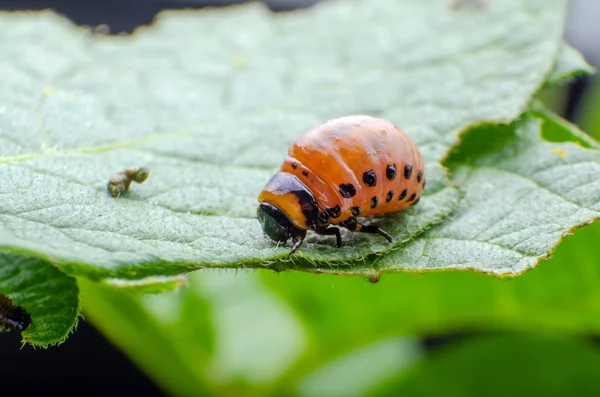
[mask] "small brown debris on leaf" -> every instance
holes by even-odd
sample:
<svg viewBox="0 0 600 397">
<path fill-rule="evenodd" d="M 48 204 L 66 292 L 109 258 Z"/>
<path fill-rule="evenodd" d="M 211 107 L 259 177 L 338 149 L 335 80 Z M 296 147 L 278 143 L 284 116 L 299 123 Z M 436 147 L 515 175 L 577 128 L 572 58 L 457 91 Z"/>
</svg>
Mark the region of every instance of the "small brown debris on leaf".
<svg viewBox="0 0 600 397">
<path fill-rule="evenodd" d="M 128 191 L 131 184 L 134 181 L 138 183 L 143 183 L 148 177 L 151 171 L 146 167 L 132 167 L 111 176 L 108 183 L 107 188 L 112 197 L 118 197 L 125 192 Z"/>
</svg>

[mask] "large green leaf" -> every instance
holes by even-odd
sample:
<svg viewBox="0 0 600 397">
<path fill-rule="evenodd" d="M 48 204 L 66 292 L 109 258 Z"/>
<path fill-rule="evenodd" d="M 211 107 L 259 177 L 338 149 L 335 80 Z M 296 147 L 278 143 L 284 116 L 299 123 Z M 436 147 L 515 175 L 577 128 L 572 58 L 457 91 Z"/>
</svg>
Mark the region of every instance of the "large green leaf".
<svg viewBox="0 0 600 397">
<path fill-rule="evenodd" d="M 282 160 L 290 143 L 304 130 L 328 118 L 351 113 L 367 113 L 391 119 L 415 138 L 426 160 L 428 176 L 427 196 L 413 209 L 385 221 L 399 245 L 445 217 L 458 205 L 458 191 L 446 185 L 438 162 L 456 140 L 457 132 L 480 121 L 512 121 L 526 110 L 530 99 L 553 70 L 560 49 L 564 12 L 564 1 L 490 2 L 486 7 L 453 10 L 445 0 L 421 2 L 381 0 L 337 2 L 316 7 L 309 11 L 275 17 L 257 5 L 203 13 L 167 13 L 151 28 L 138 31 L 132 38 L 92 37 L 52 14 L 2 14 L 3 42 L 0 52 L 3 100 L 0 115 L 0 174 L 4 198 L 0 210 L 0 245 L 6 250 L 29 251 L 50 260 L 68 274 L 94 277 L 144 278 L 157 275 L 170 275 L 200 267 L 292 267 L 287 258 L 287 248 L 276 248 L 262 237 L 254 215 L 257 194 Z M 296 255 L 297 265 L 313 270 L 312 262 L 335 263 L 339 272 L 351 260 L 392 248 L 374 236 L 351 236 L 343 249 L 334 249 L 329 238 L 307 246 Z M 148 165 L 152 171 L 149 181 L 116 200 L 105 192 L 108 176 L 130 165 Z M 477 184 L 471 194 L 481 194 L 481 186 Z M 452 266 L 446 260 L 431 266 Z M 396 259 L 387 268 L 399 268 Z"/>
<path fill-rule="evenodd" d="M 419 341 L 415 338 L 405 337 L 392 337 L 354 349 L 328 362 L 303 378 L 296 387 L 296 394 L 300 396 L 355 397 L 363 396 L 368 392 L 404 372 L 413 365 L 424 353 Z"/>
<path fill-rule="evenodd" d="M 584 96 L 584 100 L 580 109 L 580 113 L 577 118 L 578 123 L 592 136 L 597 139 L 600 139 L 600 115 L 598 111 L 598 106 L 600 103 L 600 80 L 596 78 L 591 83 L 587 91 Z"/>
<path fill-rule="evenodd" d="M 400 244 L 445 219 L 459 204 L 459 192 L 446 184 L 440 162 L 460 132 L 480 122 L 512 122 L 528 107 L 531 98 L 544 84 L 560 82 L 587 69 L 579 56 L 561 42 L 564 9 L 562 1 L 492 2 L 482 8 L 451 10 L 445 1 L 418 2 L 383 0 L 336 2 L 309 11 L 275 17 L 256 5 L 202 13 L 166 13 L 152 28 L 142 29 L 131 38 L 93 37 L 53 14 L 0 14 L 3 29 L 0 62 L 2 102 L 0 109 L 0 171 L 5 199 L 0 206 L 0 247 L 5 251 L 48 259 L 39 263 L 51 269 L 50 262 L 69 275 L 83 275 L 112 286 L 142 292 L 158 292 L 178 286 L 181 279 L 165 277 L 200 267 L 265 267 L 377 276 L 381 271 L 404 270 L 402 260 L 384 257 L 373 267 L 371 252 L 385 252 L 392 247 L 371 236 L 348 236 L 344 249 L 333 249 L 331 239 L 311 239 L 293 263 L 287 260 L 287 248 L 278 249 L 263 239 L 254 216 L 256 196 L 284 156 L 289 144 L 304 130 L 324 119 L 350 113 L 368 113 L 391 119 L 406 130 L 418 143 L 427 164 L 428 182 L 427 195 L 414 209 L 382 221 Z M 116 200 L 106 194 L 107 177 L 130 165 L 149 165 L 151 179 Z M 115 293 L 110 303 L 91 313 L 108 334 L 121 332 L 109 319 L 123 295 Z M 484 249 L 472 268 L 487 270 L 488 263 L 508 265 L 512 257 L 489 256 Z M 582 218 L 572 218 L 543 245 L 550 250 L 564 232 L 578 225 Z M 449 165 L 459 170 L 486 157 L 474 152 Z M 256 368 L 248 357 L 238 357 L 232 368 Z M 125 313 L 120 321 L 145 324 L 137 315 Z M 503 135 L 490 141 L 511 147 L 516 142 Z M 453 227 L 454 217 L 422 237 Z M 130 335 L 128 344 L 142 350 L 148 347 Z M 481 127 L 469 138 L 493 132 L 494 127 Z M 421 238 L 396 252 L 412 253 Z M 141 362 L 160 369 L 146 354 L 131 353 L 145 358 Z M 467 198 L 481 194 L 481 185 L 473 185 Z M 77 313 L 76 302 L 65 301 L 65 308 Z M 228 364 L 226 342 L 221 353 L 223 365 Z M 35 319 L 41 312 L 24 303 Z M 46 299 L 54 299 L 54 290 L 44 289 Z M 140 329 L 137 324 L 128 324 L 126 333 Z M 337 335 L 339 343 L 354 338 Z M 174 341 L 173 349 L 188 349 Z M 195 387 L 206 387 L 203 378 Z"/>
</svg>

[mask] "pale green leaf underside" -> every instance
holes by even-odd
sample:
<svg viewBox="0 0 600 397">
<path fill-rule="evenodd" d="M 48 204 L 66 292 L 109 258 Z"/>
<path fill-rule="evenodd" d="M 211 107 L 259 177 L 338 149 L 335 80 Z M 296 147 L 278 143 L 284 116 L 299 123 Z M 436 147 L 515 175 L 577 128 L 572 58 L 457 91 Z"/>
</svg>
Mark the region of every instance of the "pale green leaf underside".
<svg viewBox="0 0 600 397">
<path fill-rule="evenodd" d="M 175 290 L 181 286 L 187 284 L 187 279 L 185 275 L 180 275 L 171 277 L 161 276 L 150 277 L 143 279 L 128 280 L 126 279 L 111 279 L 111 278 L 102 280 L 101 283 L 116 289 L 124 290 L 131 293 L 140 294 L 151 294 L 168 292 Z"/>
<path fill-rule="evenodd" d="M 0 55 L 3 103 L 0 114 L 0 174 L 4 199 L 0 205 L 0 245 L 9 250 L 18 248 L 52 260 L 66 273 L 93 276 L 138 278 L 175 273 L 202 266 L 268 266 L 273 259 L 286 257 L 287 248 L 276 248 L 262 237 L 254 215 L 257 194 L 281 162 L 289 145 L 301 132 L 325 119 L 351 113 L 366 113 L 391 119 L 414 138 L 426 159 L 428 176 L 427 196 L 413 209 L 384 221 L 399 244 L 447 216 L 458 205 L 459 191 L 444 185 L 442 170 L 436 165 L 462 128 L 480 121 L 511 121 L 520 115 L 552 69 L 561 44 L 563 1 L 495 2 L 479 10 L 451 11 L 446 1 L 419 2 L 383 0 L 338 2 L 295 14 L 274 17 L 256 5 L 223 11 L 163 14 L 155 26 L 138 32 L 133 38 L 93 38 L 52 14 L 2 14 L 4 30 Z M 373 252 L 389 251 L 390 246 L 373 236 L 351 236 L 342 250 L 334 249 L 330 240 L 306 245 L 297 257 L 304 264 L 327 261 L 340 265 Z M 150 166 L 150 179 L 116 201 L 107 195 L 104 187 L 110 174 L 132 165 Z"/>
</svg>

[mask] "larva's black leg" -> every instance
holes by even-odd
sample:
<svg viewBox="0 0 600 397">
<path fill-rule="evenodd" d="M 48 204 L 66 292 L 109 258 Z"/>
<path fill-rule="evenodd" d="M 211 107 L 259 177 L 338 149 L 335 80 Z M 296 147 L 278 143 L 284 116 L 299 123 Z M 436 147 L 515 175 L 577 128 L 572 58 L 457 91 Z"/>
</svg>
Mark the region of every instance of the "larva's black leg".
<svg viewBox="0 0 600 397">
<path fill-rule="evenodd" d="M 341 226 L 345 227 L 351 231 L 358 232 L 367 233 L 378 234 L 382 236 L 387 239 L 390 243 L 394 241 L 392 238 L 387 232 L 376 226 L 372 225 L 363 225 L 357 222 L 355 218 L 350 218 L 345 221 L 340 223 Z"/>
<path fill-rule="evenodd" d="M 302 244 L 306 235 L 306 231 L 302 231 L 304 232 L 300 234 L 295 236 L 292 241 L 293 243 L 292 247 L 290 251 L 289 255 L 292 255 Z"/>
<path fill-rule="evenodd" d="M 338 248 L 342 246 L 342 242 L 341 235 L 339 228 L 335 227 L 331 227 L 327 228 L 319 228 L 315 229 L 315 232 L 322 235 L 335 235 L 336 237 L 336 245 Z"/>
<path fill-rule="evenodd" d="M 6 326 L 10 329 L 21 331 L 23 330 L 23 324 L 13 319 L 10 319 L 10 318 L 6 320 Z"/>
<path fill-rule="evenodd" d="M 393 240 L 389 233 L 376 226 L 372 225 L 362 225 L 358 224 L 358 232 L 369 233 L 379 234 L 385 238 L 392 244 Z"/>
</svg>

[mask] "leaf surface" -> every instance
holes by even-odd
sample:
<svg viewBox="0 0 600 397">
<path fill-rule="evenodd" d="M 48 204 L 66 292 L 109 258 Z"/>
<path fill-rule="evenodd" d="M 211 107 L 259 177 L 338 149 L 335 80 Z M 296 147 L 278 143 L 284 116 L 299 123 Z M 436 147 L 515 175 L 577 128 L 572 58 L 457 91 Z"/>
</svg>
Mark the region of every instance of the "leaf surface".
<svg viewBox="0 0 600 397">
<path fill-rule="evenodd" d="M 384 253 L 393 247 L 373 236 L 349 236 L 343 249 L 334 249 L 331 239 L 312 239 L 296 257 L 296 264 L 286 260 L 289 247 L 276 248 L 262 236 L 254 216 L 257 195 L 283 159 L 289 145 L 303 131 L 329 118 L 355 113 L 368 113 L 393 120 L 414 138 L 425 158 L 428 176 L 426 195 L 417 207 L 384 220 L 399 246 L 448 216 L 457 207 L 461 192 L 446 183 L 439 163 L 462 129 L 482 121 L 512 121 L 520 115 L 553 69 L 561 45 L 564 1 L 492 2 L 484 8 L 452 10 L 445 0 L 422 2 L 383 0 L 339 2 L 288 15 L 273 16 L 257 5 L 198 13 L 163 13 L 153 28 L 141 29 L 132 38 L 93 37 L 51 13 L 1 15 L 5 33 L 0 51 L 1 92 L 5 94 L 0 114 L 0 175 L 4 199 L 0 205 L 0 245 L 7 251 L 18 249 L 49 259 L 67 274 L 94 277 L 145 278 L 158 275 L 172 275 L 200 267 L 263 267 L 272 265 L 282 268 L 328 262 L 341 268 L 372 253 Z M 147 165 L 151 171 L 150 179 L 116 200 L 106 194 L 106 182 L 111 175 L 131 165 Z"/>
</svg>

